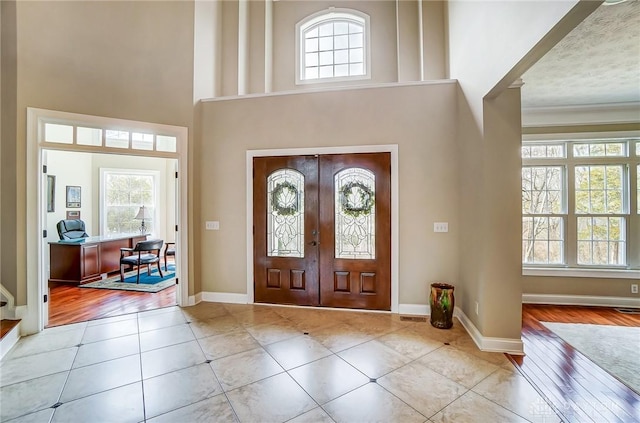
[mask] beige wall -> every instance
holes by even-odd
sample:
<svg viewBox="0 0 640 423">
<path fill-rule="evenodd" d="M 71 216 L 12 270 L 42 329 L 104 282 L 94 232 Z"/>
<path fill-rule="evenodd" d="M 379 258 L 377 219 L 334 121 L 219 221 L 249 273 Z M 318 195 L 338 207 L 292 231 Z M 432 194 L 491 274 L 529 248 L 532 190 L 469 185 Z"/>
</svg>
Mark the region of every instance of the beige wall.
<svg viewBox="0 0 640 423">
<path fill-rule="evenodd" d="M 17 231 L 16 224 L 19 220 L 18 207 L 16 200 L 18 184 L 16 174 L 19 162 L 17 154 L 18 146 L 16 142 L 17 136 L 17 72 L 16 3 L 12 1 L 0 1 L 1 18 L 0 27 L 0 50 L 2 54 L 0 73 L 2 90 L 1 97 L 0 170 L 0 206 L 1 247 L 0 252 L 0 283 L 17 298 L 26 298 L 26 285 L 18 283 L 18 245 L 24 247 L 25 243 Z"/>
<path fill-rule="evenodd" d="M 420 81 L 420 39 L 418 9 L 417 3 L 413 1 L 402 1 L 397 5 L 395 1 L 294 1 L 277 1 L 273 3 L 272 91 L 284 91 L 314 89 L 321 87 L 341 86 L 345 83 L 295 84 L 295 25 L 307 16 L 331 7 L 355 9 L 368 14 L 371 19 L 371 45 L 376 46 L 371 53 L 371 80 L 351 81 L 349 85 L 365 85 L 373 83 Z M 221 0 L 220 62 L 220 75 L 210 74 L 211 79 L 219 78 L 219 82 L 211 81 L 211 85 L 221 84 L 221 88 L 217 96 L 232 96 L 238 94 L 238 51 L 239 17 L 237 0 Z M 425 79 L 441 79 L 445 77 L 445 46 L 444 1 L 424 1 L 423 6 L 423 43 Z M 249 1 L 248 58 L 248 93 L 265 93 L 265 40 L 265 6 L 263 1 Z M 196 14 L 215 14 L 214 7 L 196 6 Z M 214 20 L 209 20 L 208 36 L 215 37 Z M 203 33 L 207 33 L 207 19 L 201 19 L 199 25 Z"/>
<path fill-rule="evenodd" d="M 26 161 L 26 107 L 34 107 L 86 114 L 192 127 L 193 117 L 193 2 L 50 2 L 39 2 L 18 2 L 16 15 L 17 63 L 17 91 L 16 142 L 7 144 L 7 156 L 3 155 L 3 161 L 11 159 L 9 166 L 3 168 L 8 180 L 15 181 L 15 189 L 11 185 L 3 186 L 3 220 L 11 218 L 15 223 L 9 226 L 3 224 L 3 280 L 16 281 L 17 305 L 26 304 L 26 268 L 36 263 L 26 261 L 26 188 L 25 183 Z M 14 256 L 5 251 L 16 251 Z M 3 149 L 6 141 L 3 133 Z"/>
<path fill-rule="evenodd" d="M 399 144 L 400 258 L 400 303 L 428 304 L 428 284 L 434 281 L 447 281 L 456 285 L 458 278 L 457 252 L 459 235 L 456 154 L 456 84 L 449 82 L 431 85 L 346 90 L 333 92 L 309 93 L 229 100 L 209 101 L 202 104 L 203 138 L 199 149 L 198 178 L 206 182 L 195 195 L 201 198 L 202 220 L 220 220 L 220 230 L 205 232 L 200 247 L 202 253 L 202 291 L 246 293 L 246 197 L 245 158 L 247 150 L 391 144 Z M 433 233 L 433 221 L 449 221 L 449 233 Z"/>
<path fill-rule="evenodd" d="M 507 88 L 529 67 L 598 6 L 600 2 L 582 2 L 569 0 L 557 2 L 535 2 L 450 1 L 446 4 L 449 75 L 459 80 L 458 111 L 458 141 L 460 148 L 460 171 L 461 233 L 459 262 L 461 269 L 461 287 L 466 299 L 461 308 L 484 336 L 515 339 L 520 337 L 522 279 L 520 249 L 520 188 L 516 186 L 520 179 L 521 109 L 519 94 Z"/>
<path fill-rule="evenodd" d="M 449 77 L 458 79 L 478 126 L 482 125 L 482 99 L 510 74 L 510 79 L 500 86 L 496 94 L 507 87 L 522 74 L 600 4 L 597 0 L 592 2 L 574 0 L 552 1 L 462 1 L 456 0 L 448 2 L 447 13 L 448 20 L 449 70 Z M 570 11 L 572 19 L 564 19 Z"/>
</svg>

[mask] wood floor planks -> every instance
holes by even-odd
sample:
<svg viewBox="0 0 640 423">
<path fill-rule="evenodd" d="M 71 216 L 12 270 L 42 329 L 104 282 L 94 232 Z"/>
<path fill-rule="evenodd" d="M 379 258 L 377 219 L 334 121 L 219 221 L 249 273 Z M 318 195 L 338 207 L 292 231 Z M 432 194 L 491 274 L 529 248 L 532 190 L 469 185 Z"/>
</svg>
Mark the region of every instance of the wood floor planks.
<svg viewBox="0 0 640 423">
<path fill-rule="evenodd" d="M 166 307 L 176 304 L 176 287 L 172 286 L 157 293 L 80 288 L 73 284 L 51 283 L 49 299 L 49 322 L 47 327 L 56 326 L 115 316 Z"/>
<path fill-rule="evenodd" d="M 621 382 L 591 361 L 544 326 L 541 322 L 584 323 L 591 324 L 640 327 L 640 315 L 620 313 L 613 308 L 566 306 L 532 305 L 524 304 L 523 309 L 523 323 L 522 338 L 525 345 L 525 357 L 510 356 L 523 374 L 553 406 L 566 422 L 640 422 L 640 396 Z"/>
</svg>

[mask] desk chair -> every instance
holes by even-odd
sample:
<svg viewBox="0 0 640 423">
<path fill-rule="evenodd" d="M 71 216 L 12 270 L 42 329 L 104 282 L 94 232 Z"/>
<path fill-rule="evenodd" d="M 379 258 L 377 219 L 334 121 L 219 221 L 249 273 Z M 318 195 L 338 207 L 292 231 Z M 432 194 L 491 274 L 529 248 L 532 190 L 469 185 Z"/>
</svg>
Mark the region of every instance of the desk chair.
<svg viewBox="0 0 640 423">
<path fill-rule="evenodd" d="M 167 257 L 169 256 L 173 256 L 175 262 L 175 242 L 167 242 L 165 246 L 164 255 L 164 270 L 167 271 Z"/>
<path fill-rule="evenodd" d="M 73 220 L 63 220 L 59 221 L 56 225 L 60 240 L 68 240 L 77 239 L 90 236 L 85 232 L 85 225 L 84 221 L 77 219 Z"/>
<path fill-rule="evenodd" d="M 123 266 L 137 266 L 137 276 L 136 283 L 139 284 L 140 270 L 141 266 L 146 265 L 148 275 L 150 275 L 150 265 L 156 262 L 161 279 L 163 276 L 162 270 L 160 264 L 160 251 L 163 245 L 163 240 L 149 240 L 138 242 L 134 248 L 120 248 L 121 253 L 120 262 L 120 278 L 121 282 L 124 282 L 124 271 Z"/>
</svg>

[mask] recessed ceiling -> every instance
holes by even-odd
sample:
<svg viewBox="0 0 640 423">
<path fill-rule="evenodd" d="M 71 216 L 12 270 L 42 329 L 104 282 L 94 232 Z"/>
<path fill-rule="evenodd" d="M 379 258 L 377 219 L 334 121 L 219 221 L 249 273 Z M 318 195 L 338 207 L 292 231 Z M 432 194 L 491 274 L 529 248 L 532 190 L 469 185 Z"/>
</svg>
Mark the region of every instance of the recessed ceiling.
<svg viewBox="0 0 640 423">
<path fill-rule="evenodd" d="M 522 88 L 522 108 L 533 108 L 587 105 L 599 105 L 640 102 L 640 0 L 631 0 L 613 5 L 602 5 L 589 16 L 526 72 L 522 77 L 524 84 Z"/>
</svg>

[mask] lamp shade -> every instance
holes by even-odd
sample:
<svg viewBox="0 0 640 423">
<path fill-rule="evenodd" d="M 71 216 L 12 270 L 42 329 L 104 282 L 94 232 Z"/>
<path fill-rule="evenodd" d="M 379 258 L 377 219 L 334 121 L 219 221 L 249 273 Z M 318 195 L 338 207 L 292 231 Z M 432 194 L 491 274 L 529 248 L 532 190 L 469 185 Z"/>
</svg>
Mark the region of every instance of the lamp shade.
<svg viewBox="0 0 640 423">
<path fill-rule="evenodd" d="M 148 209 L 145 208 L 145 206 L 141 206 L 137 214 L 134 219 L 141 220 L 146 220 L 151 219 L 151 215 Z"/>
</svg>

